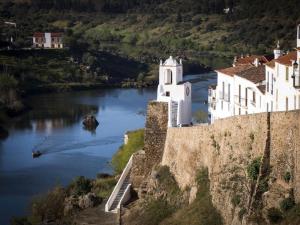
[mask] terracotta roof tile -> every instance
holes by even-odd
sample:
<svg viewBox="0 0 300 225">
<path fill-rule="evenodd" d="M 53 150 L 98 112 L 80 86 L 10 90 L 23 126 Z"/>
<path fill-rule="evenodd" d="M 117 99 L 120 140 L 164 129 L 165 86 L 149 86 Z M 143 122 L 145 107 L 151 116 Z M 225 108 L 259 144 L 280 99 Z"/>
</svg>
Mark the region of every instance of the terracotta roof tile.
<svg viewBox="0 0 300 225">
<path fill-rule="evenodd" d="M 239 73 L 244 70 L 246 70 L 252 67 L 255 67 L 252 65 L 247 64 L 245 65 L 241 65 L 233 67 L 226 68 L 222 69 L 216 70 L 216 72 L 222 73 L 229 76 L 233 76 L 238 73 Z"/>
<path fill-rule="evenodd" d="M 265 64 L 267 66 L 273 68 L 275 68 L 275 60 L 273 60 Z"/>
<path fill-rule="evenodd" d="M 275 60 L 275 62 L 279 63 L 283 65 L 290 66 L 292 66 L 292 61 L 295 60 L 293 61 L 297 60 L 297 53 L 298 52 L 295 51 L 291 52 L 283 56 L 282 56 Z"/>
<path fill-rule="evenodd" d="M 270 55 L 265 55 L 267 56 L 261 55 L 263 56 L 257 55 L 253 55 L 245 57 L 241 58 L 238 58 L 236 62 L 235 61 L 235 65 L 236 65 L 252 64 L 253 65 L 256 58 L 258 58 L 259 62 L 262 64 L 268 63 L 268 62 L 272 60 L 274 58 Z"/>
<path fill-rule="evenodd" d="M 35 37 L 44 37 L 45 35 L 45 33 L 40 32 L 36 32 L 32 35 Z"/>
<path fill-rule="evenodd" d="M 261 82 L 265 80 L 265 67 L 263 64 L 262 66 L 254 67 L 251 68 L 240 72 L 236 74 L 236 75 L 240 77 L 248 80 L 256 84 Z"/>
<path fill-rule="evenodd" d="M 257 87 L 263 94 L 265 94 L 266 86 L 267 85 L 261 85 Z"/>
<path fill-rule="evenodd" d="M 51 37 L 62 37 L 64 35 L 61 33 L 51 33 Z"/>
</svg>

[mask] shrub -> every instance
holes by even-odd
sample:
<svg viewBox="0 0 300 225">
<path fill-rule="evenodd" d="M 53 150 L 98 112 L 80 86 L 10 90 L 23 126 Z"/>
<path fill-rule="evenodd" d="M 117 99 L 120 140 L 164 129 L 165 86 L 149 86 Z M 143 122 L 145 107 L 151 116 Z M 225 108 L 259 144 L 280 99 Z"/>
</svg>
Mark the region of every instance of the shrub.
<svg viewBox="0 0 300 225">
<path fill-rule="evenodd" d="M 283 219 L 283 215 L 279 209 L 273 207 L 273 208 L 268 209 L 267 215 L 269 220 L 270 220 L 271 223 L 278 223 Z"/>
<path fill-rule="evenodd" d="M 69 189 L 71 193 L 72 194 L 77 195 L 77 196 L 86 194 L 90 192 L 92 187 L 92 181 L 82 176 L 78 176 L 80 177 L 75 178 L 71 184 L 69 185 Z"/>
<path fill-rule="evenodd" d="M 243 217 L 247 212 L 248 211 L 244 208 L 242 208 L 238 213 L 239 220 L 242 221 Z"/>
<path fill-rule="evenodd" d="M 291 179 L 291 174 L 288 170 L 284 175 L 284 179 L 286 183 L 289 183 Z"/>
<path fill-rule="evenodd" d="M 247 168 L 247 174 L 249 178 L 253 181 L 256 181 L 258 177 L 261 163 L 261 157 L 257 157 L 259 158 L 254 159 Z"/>
<path fill-rule="evenodd" d="M 93 192 L 97 194 L 99 197 L 104 198 L 108 198 L 111 193 L 113 189 L 117 182 L 115 178 L 113 177 L 110 177 L 106 178 L 96 179 L 96 180 L 93 186 Z"/>
<path fill-rule="evenodd" d="M 235 207 L 239 205 L 241 201 L 240 196 L 235 194 L 234 195 L 231 200 L 231 202 Z"/>
<path fill-rule="evenodd" d="M 66 193 L 64 189 L 60 187 L 56 187 L 54 190 L 42 196 L 34 198 L 31 205 L 31 215 L 32 215 L 30 219 L 33 224 L 39 224 L 44 221 L 47 220 L 54 220 L 54 221 L 62 218 L 63 217 L 64 207 L 64 202 L 66 195 Z"/>
<path fill-rule="evenodd" d="M 294 199 L 290 197 L 288 198 L 283 199 L 280 203 L 280 209 L 283 211 L 287 211 L 294 207 L 295 203 Z"/>
</svg>

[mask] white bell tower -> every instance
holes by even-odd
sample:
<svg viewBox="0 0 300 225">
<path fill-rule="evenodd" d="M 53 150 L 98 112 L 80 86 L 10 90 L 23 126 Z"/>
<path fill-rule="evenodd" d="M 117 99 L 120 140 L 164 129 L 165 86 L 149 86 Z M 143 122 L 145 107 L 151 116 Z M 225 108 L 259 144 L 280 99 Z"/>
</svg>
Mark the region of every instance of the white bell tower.
<svg viewBox="0 0 300 225">
<path fill-rule="evenodd" d="M 187 125 L 191 125 L 191 84 L 188 82 L 183 82 L 183 74 L 182 59 L 178 64 L 177 60 L 171 56 L 163 63 L 161 60 L 159 70 L 159 83 L 157 93 L 157 101 L 166 102 L 168 103 L 168 126 L 173 127 Z"/>
<path fill-rule="evenodd" d="M 279 40 L 278 40 L 276 48 L 274 50 L 274 59 L 277 59 L 283 55 L 283 52 L 280 48 L 280 44 Z"/>
</svg>

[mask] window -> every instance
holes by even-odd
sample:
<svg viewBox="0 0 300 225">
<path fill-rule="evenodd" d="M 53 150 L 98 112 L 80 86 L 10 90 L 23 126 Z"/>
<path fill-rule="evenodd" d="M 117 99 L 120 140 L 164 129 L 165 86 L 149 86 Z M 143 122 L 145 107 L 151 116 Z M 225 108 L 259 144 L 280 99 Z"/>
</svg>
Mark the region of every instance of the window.
<svg viewBox="0 0 300 225">
<path fill-rule="evenodd" d="M 226 83 L 222 82 L 222 99 L 226 98 L 225 97 L 225 84 Z"/>
<path fill-rule="evenodd" d="M 230 102 L 231 98 L 230 100 L 230 96 L 231 92 L 230 94 L 231 90 L 230 91 L 231 87 L 229 83 L 228 85 L 228 102 Z"/>
<path fill-rule="evenodd" d="M 247 108 L 248 104 L 248 90 L 246 87 L 245 92 L 245 105 Z"/>
<path fill-rule="evenodd" d="M 241 85 L 239 85 L 239 103 L 241 103 Z"/>
<path fill-rule="evenodd" d="M 256 94 L 254 90 L 253 93 L 253 103 L 256 103 Z"/>
<path fill-rule="evenodd" d="M 288 107 L 289 101 L 287 96 L 286 98 L 286 111 L 290 110 L 289 109 L 289 105 Z"/>
<path fill-rule="evenodd" d="M 273 72 L 271 75 L 271 93 L 273 96 Z"/>
<path fill-rule="evenodd" d="M 271 101 L 271 112 L 273 112 L 273 101 Z"/>
<path fill-rule="evenodd" d="M 165 84 L 172 84 L 172 71 L 169 69 L 165 71 Z"/>
<path fill-rule="evenodd" d="M 289 67 L 286 67 L 286 81 L 289 81 Z"/>
<path fill-rule="evenodd" d="M 170 97 L 168 96 L 170 96 L 170 92 L 166 92 L 166 96 Z"/>
<path fill-rule="evenodd" d="M 269 92 L 269 72 L 267 72 L 267 85 L 266 83 L 267 88 L 267 92 Z"/>
</svg>

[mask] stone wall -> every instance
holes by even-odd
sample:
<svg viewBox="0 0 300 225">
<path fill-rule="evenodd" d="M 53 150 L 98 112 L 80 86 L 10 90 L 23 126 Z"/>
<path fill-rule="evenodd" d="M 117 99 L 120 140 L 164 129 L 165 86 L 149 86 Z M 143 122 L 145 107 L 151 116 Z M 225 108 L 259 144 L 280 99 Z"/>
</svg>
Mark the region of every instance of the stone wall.
<svg viewBox="0 0 300 225">
<path fill-rule="evenodd" d="M 168 117 L 168 104 L 166 103 L 153 101 L 148 104 L 146 121 L 145 130 L 144 149 L 134 155 L 133 160 L 133 166 L 131 175 L 133 187 L 137 189 L 148 176 L 152 170 L 153 166 L 160 164 L 161 162 L 164 149 L 164 145 L 166 140 L 167 129 Z"/>
<path fill-rule="evenodd" d="M 197 171 L 200 167 L 207 167 L 209 171 L 212 199 L 215 206 L 221 212 L 226 224 L 248 224 L 245 221 L 246 215 L 240 213 L 247 211 L 247 215 L 253 204 L 253 199 L 258 198 L 262 204 L 262 212 L 271 207 L 279 207 L 278 204 L 282 199 L 294 194 L 296 201 L 300 202 L 300 148 L 300 111 L 290 111 L 292 112 L 266 113 L 230 118 L 216 121 L 213 125 L 208 125 L 180 128 L 168 128 L 166 142 L 162 160 L 162 164 L 169 166 L 177 181 L 182 190 L 186 190 L 186 187 L 193 187 L 195 183 L 195 179 Z M 247 174 L 247 167 L 252 161 L 258 157 L 262 157 L 265 174 L 260 174 L 259 182 L 267 177 L 268 190 L 261 195 L 258 194 L 258 185 L 251 183 Z M 288 172 L 292 175 L 291 180 L 287 181 L 285 177 Z"/>
</svg>

